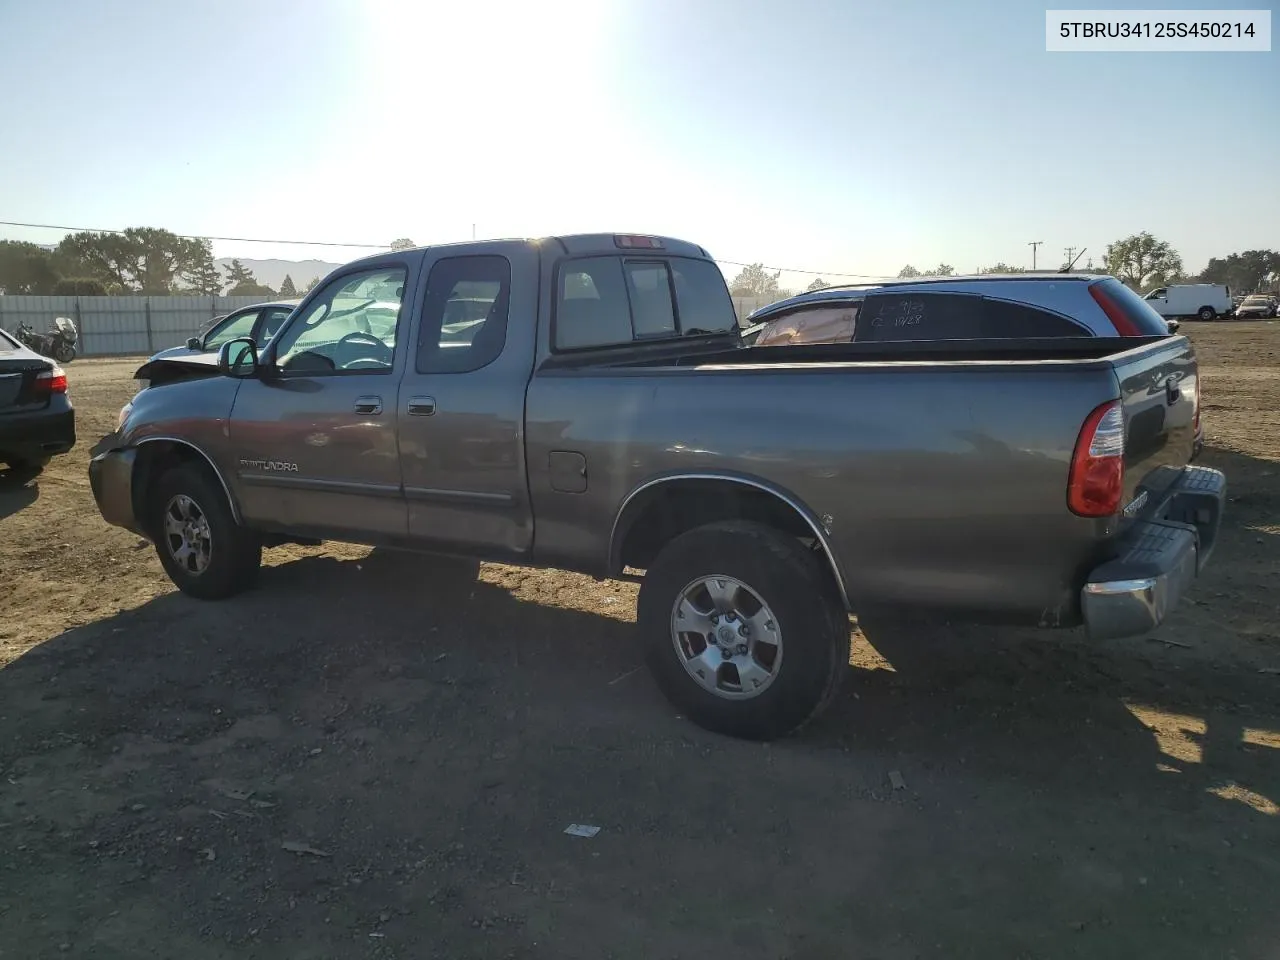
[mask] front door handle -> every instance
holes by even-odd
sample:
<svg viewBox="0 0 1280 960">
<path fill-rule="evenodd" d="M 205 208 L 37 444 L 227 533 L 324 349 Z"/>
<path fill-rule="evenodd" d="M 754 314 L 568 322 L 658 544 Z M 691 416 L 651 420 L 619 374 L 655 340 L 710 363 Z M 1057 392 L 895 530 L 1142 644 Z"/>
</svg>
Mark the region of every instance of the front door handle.
<svg viewBox="0 0 1280 960">
<path fill-rule="evenodd" d="M 431 416 L 435 414 L 436 410 L 436 400 L 433 397 L 421 396 L 408 399 L 407 411 L 410 416 Z"/>
<path fill-rule="evenodd" d="M 379 415 L 382 411 L 382 401 L 380 397 L 374 396 L 364 396 L 356 399 L 354 407 L 355 413 L 359 415 L 369 415 L 374 416 Z"/>
</svg>

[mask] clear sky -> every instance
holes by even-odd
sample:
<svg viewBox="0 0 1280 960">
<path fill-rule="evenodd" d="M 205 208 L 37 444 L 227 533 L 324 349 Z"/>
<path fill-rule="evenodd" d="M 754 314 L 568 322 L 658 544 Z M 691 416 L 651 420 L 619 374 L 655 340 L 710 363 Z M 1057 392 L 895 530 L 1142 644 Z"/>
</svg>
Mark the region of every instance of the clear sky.
<svg viewBox="0 0 1280 960">
<path fill-rule="evenodd" d="M 1030 265 L 1029 241 L 1041 239 L 1040 266 L 1058 264 L 1068 244 L 1100 257 L 1108 241 L 1145 229 L 1172 243 L 1193 271 L 1212 256 L 1258 247 L 1280 248 L 1280 52 L 1249 54 L 1046 54 L 1044 5 L 1026 0 L 640 0 L 396 2 L 373 0 L 166 2 L 147 0 L 0 0 L 0 219 L 107 228 L 148 224 L 190 234 L 385 243 L 403 235 L 425 244 L 478 237 L 622 230 L 671 234 L 700 242 L 719 258 L 873 276 L 946 262 L 965 272 L 998 261 Z M 351 259 L 360 250 L 218 242 L 217 256 Z M 0 226 L 0 237 L 55 242 L 60 233 Z"/>
</svg>

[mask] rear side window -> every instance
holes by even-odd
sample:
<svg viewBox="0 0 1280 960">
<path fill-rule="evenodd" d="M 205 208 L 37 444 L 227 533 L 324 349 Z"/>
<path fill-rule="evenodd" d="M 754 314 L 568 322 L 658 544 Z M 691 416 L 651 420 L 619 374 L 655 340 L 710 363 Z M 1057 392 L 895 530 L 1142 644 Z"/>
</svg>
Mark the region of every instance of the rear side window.
<svg viewBox="0 0 1280 960">
<path fill-rule="evenodd" d="M 1090 333 L 1082 326 L 1064 317 L 1024 304 L 987 298 L 979 295 L 914 292 L 869 295 L 854 332 L 854 342 L 925 341 L 944 340 L 1086 337 Z"/>
<path fill-rule="evenodd" d="M 726 332 L 736 328 L 736 316 L 722 275 L 713 262 L 681 258 L 647 259 L 606 256 L 567 261 L 562 267 L 558 283 L 554 346 L 559 350 L 612 346 L 648 339 L 663 339 L 681 335 Z"/>
<path fill-rule="evenodd" d="M 1147 336 L 1168 336 L 1169 326 L 1165 319 L 1146 301 L 1122 282 L 1109 276 L 1093 285 L 1106 293 L 1106 298 L 1122 315 L 1123 319 L 1137 331 L 1126 335 Z M 1112 318 L 1112 324 L 1116 327 L 1116 321 Z"/>
<path fill-rule="evenodd" d="M 505 345 L 510 295 L 510 263 L 499 255 L 444 258 L 433 266 L 429 275 L 420 328 L 416 367 L 419 373 L 458 373 L 478 370 L 497 358 Z"/>
</svg>

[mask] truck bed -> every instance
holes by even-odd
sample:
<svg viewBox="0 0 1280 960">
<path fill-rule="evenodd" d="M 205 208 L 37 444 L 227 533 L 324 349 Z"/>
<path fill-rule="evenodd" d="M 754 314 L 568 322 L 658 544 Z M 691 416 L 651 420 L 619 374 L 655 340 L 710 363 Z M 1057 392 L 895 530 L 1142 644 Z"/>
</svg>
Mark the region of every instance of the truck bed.
<svg viewBox="0 0 1280 960">
<path fill-rule="evenodd" d="M 1195 382 L 1194 352 L 1185 336 L 1140 338 L 877 343 L 674 351 L 660 346 L 645 356 L 556 358 L 533 374 L 526 406 L 528 461 L 539 535 L 535 551 L 544 562 L 572 565 L 589 549 L 587 530 L 612 524 L 617 507 L 632 491 L 657 478 L 769 477 L 770 485 L 826 520 L 833 556 L 851 597 L 952 609 L 1001 611 L 1047 623 L 1068 622 L 1078 614 L 1080 587 L 1088 570 L 1106 560 L 1124 526 L 1154 507 L 1193 454 L 1193 401 L 1164 412 L 1164 384 L 1172 377 L 1190 402 Z M 1133 512 L 1104 520 L 1076 516 L 1067 509 L 1068 471 L 1083 423 L 1099 405 L 1120 399 L 1124 406 L 1128 434 L 1124 502 Z M 587 488 L 581 496 L 540 495 L 542 466 L 568 439 L 587 463 Z"/>
</svg>

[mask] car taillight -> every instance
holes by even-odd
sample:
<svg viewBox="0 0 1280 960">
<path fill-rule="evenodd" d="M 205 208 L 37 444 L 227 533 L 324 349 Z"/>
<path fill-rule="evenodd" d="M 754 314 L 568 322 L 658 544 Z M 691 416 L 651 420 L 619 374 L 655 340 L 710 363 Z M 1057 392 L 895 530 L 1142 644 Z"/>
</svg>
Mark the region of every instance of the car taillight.
<svg viewBox="0 0 1280 960">
<path fill-rule="evenodd" d="M 36 376 L 33 386 L 34 393 L 39 396 L 45 396 L 53 394 L 67 393 L 67 378 L 65 372 L 59 366 L 55 366 L 51 369 L 39 372 Z"/>
<path fill-rule="evenodd" d="M 1142 336 L 1141 332 L 1133 321 L 1125 314 L 1123 309 L 1107 292 L 1102 283 L 1095 283 L 1089 286 L 1090 294 L 1108 318 L 1117 332 L 1121 336 Z"/>
<path fill-rule="evenodd" d="M 1124 463 L 1124 423 L 1120 401 L 1111 401 L 1096 408 L 1085 421 L 1076 443 L 1071 463 L 1067 495 L 1069 509 L 1077 515 L 1087 517 L 1109 517 L 1118 512 L 1123 495 Z"/>
</svg>

